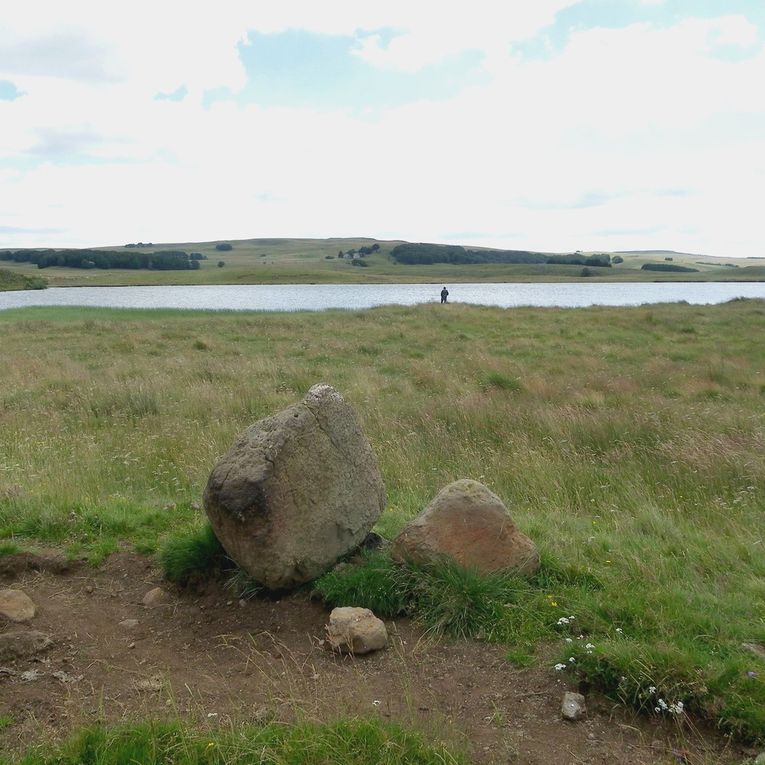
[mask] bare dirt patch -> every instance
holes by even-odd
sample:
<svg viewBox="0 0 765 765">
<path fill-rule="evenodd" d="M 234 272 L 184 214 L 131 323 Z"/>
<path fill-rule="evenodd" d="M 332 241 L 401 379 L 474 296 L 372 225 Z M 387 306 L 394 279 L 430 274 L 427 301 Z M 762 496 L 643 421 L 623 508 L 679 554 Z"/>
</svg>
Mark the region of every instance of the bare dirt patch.
<svg viewBox="0 0 765 765">
<path fill-rule="evenodd" d="M 95 720 L 114 722 L 152 718 L 185 718 L 207 727 L 301 718 L 329 721 L 341 716 L 380 717 L 416 727 L 429 737 L 467 748 L 475 763 L 709 763 L 739 763 L 745 753 L 725 740 L 693 725 L 641 718 L 591 692 L 587 695 L 589 718 L 574 724 L 560 718 L 560 704 L 567 682 L 551 670 L 547 658 L 531 669 L 514 669 L 500 647 L 471 641 L 430 640 L 406 619 L 387 622 L 392 645 L 385 651 L 358 658 L 335 656 L 322 643 L 329 612 L 303 592 L 276 600 L 240 601 L 216 581 L 194 592 L 169 588 L 150 559 L 119 552 L 101 567 L 12 564 L 6 556 L 0 580 L 23 590 L 35 601 L 39 613 L 25 628 L 51 634 L 53 644 L 35 656 L 6 661 L 0 669 L 0 715 L 12 720 L 0 733 L 0 749 L 11 754 L 41 741 L 57 739 Z M 140 601 L 156 585 L 170 590 L 170 604 L 147 609 Z M 20 626 L 0 624 L 0 633 Z"/>
</svg>

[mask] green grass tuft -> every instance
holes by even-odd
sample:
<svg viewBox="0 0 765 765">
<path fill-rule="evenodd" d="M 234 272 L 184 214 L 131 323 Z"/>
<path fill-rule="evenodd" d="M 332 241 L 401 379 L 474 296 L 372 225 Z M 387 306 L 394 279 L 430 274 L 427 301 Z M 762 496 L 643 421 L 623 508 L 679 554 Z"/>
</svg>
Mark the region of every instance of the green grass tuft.
<svg viewBox="0 0 765 765">
<path fill-rule="evenodd" d="M 165 577 L 172 582 L 183 585 L 195 578 L 209 575 L 214 571 L 229 567 L 231 563 L 210 525 L 206 524 L 177 534 L 167 540 L 160 551 L 160 559 Z"/>
<path fill-rule="evenodd" d="M 314 583 L 315 590 L 330 607 L 347 606 L 369 607 L 376 615 L 388 618 L 408 613 L 411 607 L 412 595 L 412 575 L 411 571 L 393 562 L 387 552 L 371 551 L 364 554 L 360 565 L 344 564 L 327 573 Z"/>
<path fill-rule="evenodd" d="M 0 557 L 4 556 L 17 554 L 21 552 L 21 548 L 14 542 L 5 540 L 0 542 Z"/>
<path fill-rule="evenodd" d="M 6 760 L 6 765 L 220 765 L 250 765 L 254 763 L 270 763 L 286 765 L 459 765 L 467 761 L 462 756 L 451 752 L 442 745 L 428 744 L 421 736 L 398 725 L 371 720 L 346 720 L 327 725 L 308 723 L 289 725 L 274 723 L 261 727 L 238 728 L 234 731 L 199 731 L 180 723 L 163 723 L 153 722 L 116 728 L 89 727 L 59 746 L 42 746 L 15 760 Z"/>
<path fill-rule="evenodd" d="M 533 613 L 545 614 L 547 604 L 541 591 L 521 576 L 512 574 L 482 575 L 444 560 L 428 566 L 401 565 L 393 562 L 386 550 L 367 553 L 359 565 L 348 565 L 323 576 L 315 584 L 315 589 L 330 607 L 343 606 L 367 607 L 379 616 L 391 617 L 403 614 L 411 616 L 429 632 L 457 637 L 477 637 L 527 648 L 536 639 L 554 634 L 549 623 Z"/>
</svg>

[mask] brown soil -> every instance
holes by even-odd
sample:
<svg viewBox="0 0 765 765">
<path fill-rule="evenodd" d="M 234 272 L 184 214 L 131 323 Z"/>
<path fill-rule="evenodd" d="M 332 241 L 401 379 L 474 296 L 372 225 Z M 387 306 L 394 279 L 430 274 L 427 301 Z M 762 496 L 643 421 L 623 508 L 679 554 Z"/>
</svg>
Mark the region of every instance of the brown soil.
<svg viewBox="0 0 765 765">
<path fill-rule="evenodd" d="M 302 593 L 277 600 L 238 601 L 219 583 L 208 583 L 203 592 L 178 591 L 164 583 L 151 560 L 120 552 L 100 568 L 65 566 L 21 556 L 7 556 L 0 572 L 0 582 L 23 590 L 37 603 L 38 613 L 29 625 L 0 624 L 0 632 L 29 628 L 49 633 L 55 642 L 48 650 L 32 658 L 6 662 L 0 669 L 0 716 L 13 720 L 0 733 L 0 750 L 11 754 L 43 740 L 55 740 L 94 720 L 118 721 L 174 717 L 190 719 L 204 727 L 300 718 L 326 721 L 342 716 L 377 716 L 414 726 L 430 738 L 466 748 L 475 763 L 709 763 L 739 763 L 746 752 L 686 721 L 684 725 L 636 716 L 593 693 L 588 694 L 588 719 L 577 723 L 563 722 L 559 713 L 566 680 L 552 670 L 548 659 L 531 669 L 515 669 L 505 658 L 501 647 L 474 642 L 429 640 L 405 619 L 387 622 L 392 642 L 387 650 L 364 657 L 338 657 L 324 649 L 322 637 L 329 613 Z M 170 604 L 149 609 L 141 604 L 144 594 L 157 585 L 171 592 Z M 139 621 L 132 629 L 119 624 L 128 618 Z"/>
</svg>

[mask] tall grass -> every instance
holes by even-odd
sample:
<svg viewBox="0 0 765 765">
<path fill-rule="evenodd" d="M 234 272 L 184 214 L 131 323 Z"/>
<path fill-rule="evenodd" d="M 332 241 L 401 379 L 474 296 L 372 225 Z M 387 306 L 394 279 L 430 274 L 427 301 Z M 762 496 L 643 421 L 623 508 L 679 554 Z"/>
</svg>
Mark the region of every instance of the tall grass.
<svg viewBox="0 0 765 765">
<path fill-rule="evenodd" d="M 260 727 L 207 731 L 194 730 L 181 723 L 149 723 L 115 728 L 89 727 L 60 746 L 42 746 L 15 760 L 5 760 L 6 765 L 125 765 L 132 763 L 143 765 L 249 765 L 253 763 L 281 763 L 294 765 L 458 765 L 466 760 L 459 754 L 452 753 L 443 746 L 427 744 L 420 736 L 397 725 L 373 720 L 350 720 L 327 725 L 300 723 L 288 726 L 274 723 Z"/>
<path fill-rule="evenodd" d="M 109 540 L 126 539 L 149 551 L 169 533 L 199 526 L 198 502 L 211 467 L 245 425 L 300 399 L 311 384 L 323 380 L 336 385 L 357 409 L 379 459 L 388 492 L 388 506 L 377 528 L 390 538 L 448 482 L 467 476 L 482 481 L 505 500 L 520 527 L 536 541 L 549 565 L 538 587 L 545 608 L 510 609 L 520 620 L 547 617 L 545 635 L 561 615 L 574 615 L 596 648 L 579 662 L 616 695 L 637 699 L 648 676 L 683 689 L 703 713 L 726 728 L 755 738 L 763 733 L 765 666 L 741 644 L 765 644 L 765 423 L 762 414 L 765 403 L 765 307 L 760 301 L 738 301 L 718 306 L 671 305 L 613 309 L 496 309 L 460 305 L 381 308 L 364 312 L 331 311 L 318 314 L 221 314 L 92 310 L 0 311 L 3 362 L 0 366 L 0 537 L 20 545 L 38 540 L 97 553 Z M 624 689 L 621 677 L 641 677 L 641 689 Z"/>
</svg>

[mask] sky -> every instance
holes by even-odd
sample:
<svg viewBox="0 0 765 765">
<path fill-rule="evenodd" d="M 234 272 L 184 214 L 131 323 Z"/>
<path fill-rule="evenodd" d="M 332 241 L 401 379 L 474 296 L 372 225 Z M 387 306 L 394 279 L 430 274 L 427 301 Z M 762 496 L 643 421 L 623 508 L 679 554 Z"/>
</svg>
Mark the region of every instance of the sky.
<svg viewBox="0 0 765 765">
<path fill-rule="evenodd" d="M 222 0 L 215 4 L 189 0 L 4 0 L 0 23 L 0 247 L 68 247 L 269 237 L 362 236 L 547 251 L 661 249 L 729 256 L 765 256 L 765 0 L 472 0 L 467 4 L 418 0 Z"/>
</svg>

